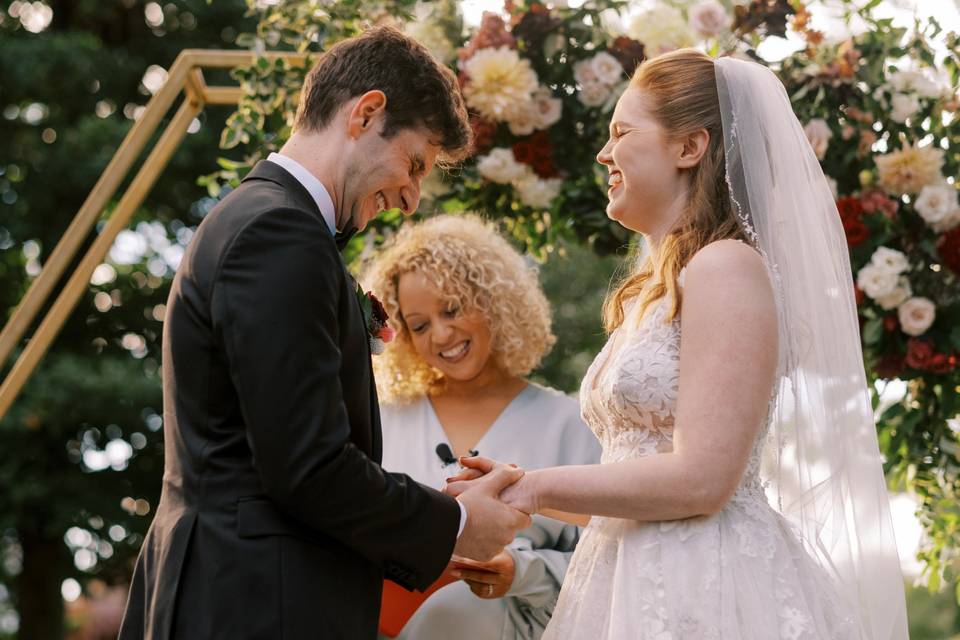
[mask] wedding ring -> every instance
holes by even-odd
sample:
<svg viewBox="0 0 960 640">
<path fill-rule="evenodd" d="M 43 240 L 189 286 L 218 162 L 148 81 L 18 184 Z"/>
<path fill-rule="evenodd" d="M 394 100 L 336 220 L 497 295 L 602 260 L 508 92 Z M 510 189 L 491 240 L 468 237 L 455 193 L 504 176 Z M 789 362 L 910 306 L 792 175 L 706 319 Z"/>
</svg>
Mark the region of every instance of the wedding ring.
<svg viewBox="0 0 960 640">
<path fill-rule="evenodd" d="M 487 587 L 486 591 L 488 596 L 493 595 L 493 585 L 487 585 Z"/>
</svg>

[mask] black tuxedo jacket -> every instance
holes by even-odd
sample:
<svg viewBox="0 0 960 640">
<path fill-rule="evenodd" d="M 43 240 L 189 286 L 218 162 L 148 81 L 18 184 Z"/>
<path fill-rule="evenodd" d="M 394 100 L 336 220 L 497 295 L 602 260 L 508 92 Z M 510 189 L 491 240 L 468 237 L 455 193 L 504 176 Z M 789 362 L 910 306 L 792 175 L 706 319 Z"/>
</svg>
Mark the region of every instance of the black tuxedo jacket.
<svg viewBox="0 0 960 640">
<path fill-rule="evenodd" d="M 368 336 L 353 281 L 342 262 L 333 237 L 307 190 L 280 166 L 264 161 L 202 221 L 186 252 L 169 294 L 163 341 L 165 467 L 161 499 L 136 565 L 120 639 L 200 638 L 375 639 L 384 575 L 409 589 L 425 589 L 443 571 L 455 544 L 460 512 L 454 499 L 382 469 L 379 413 L 371 369 Z"/>
</svg>

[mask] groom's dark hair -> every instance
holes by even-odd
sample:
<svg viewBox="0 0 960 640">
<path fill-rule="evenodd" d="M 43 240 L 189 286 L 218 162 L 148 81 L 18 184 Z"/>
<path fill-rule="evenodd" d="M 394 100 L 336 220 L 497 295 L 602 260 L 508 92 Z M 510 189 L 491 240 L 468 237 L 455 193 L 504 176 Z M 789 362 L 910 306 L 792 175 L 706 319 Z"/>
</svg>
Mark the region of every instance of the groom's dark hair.
<svg viewBox="0 0 960 640">
<path fill-rule="evenodd" d="M 348 100 L 372 90 L 381 90 L 387 97 L 385 124 L 381 134 L 388 138 L 405 129 L 422 126 L 438 136 L 446 160 L 455 160 L 465 155 L 470 148 L 471 130 L 466 108 L 456 77 L 451 70 L 439 63 L 424 46 L 396 29 L 389 27 L 376 27 L 336 44 L 326 52 L 308 74 L 301 92 L 294 128 L 315 131 L 325 127 L 339 108 Z"/>
</svg>

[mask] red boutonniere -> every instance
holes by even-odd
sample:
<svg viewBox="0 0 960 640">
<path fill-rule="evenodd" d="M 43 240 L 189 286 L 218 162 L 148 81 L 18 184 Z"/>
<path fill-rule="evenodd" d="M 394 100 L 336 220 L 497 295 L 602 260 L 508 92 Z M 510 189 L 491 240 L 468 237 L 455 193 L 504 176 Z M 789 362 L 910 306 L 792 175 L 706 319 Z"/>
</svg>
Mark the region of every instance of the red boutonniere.
<svg viewBox="0 0 960 640">
<path fill-rule="evenodd" d="M 383 353 L 386 344 L 392 341 L 396 335 L 396 331 L 389 323 L 389 317 L 383 305 L 372 292 L 365 292 L 358 284 L 357 295 L 363 315 L 368 334 L 371 352 L 375 355 Z"/>
</svg>

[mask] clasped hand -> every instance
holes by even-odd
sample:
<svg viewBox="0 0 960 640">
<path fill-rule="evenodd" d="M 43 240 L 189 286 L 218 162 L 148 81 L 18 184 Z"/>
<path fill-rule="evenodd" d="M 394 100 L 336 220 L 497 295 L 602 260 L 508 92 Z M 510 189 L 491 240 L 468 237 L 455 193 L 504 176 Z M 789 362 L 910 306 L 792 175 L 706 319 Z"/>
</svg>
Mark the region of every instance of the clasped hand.
<svg viewBox="0 0 960 640">
<path fill-rule="evenodd" d="M 466 509 L 467 521 L 454 550 L 455 555 L 483 562 L 492 561 L 513 539 L 518 531 L 531 525 L 530 513 L 534 512 L 524 487 L 524 471 L 513 465 L 502 464 L 484 457 L 461 458 L 463 471 L 449 480 L 444 492 L 458 499 Z"/>
<path fill-rule="evenodd" d="M 460 463 L 463 468 L 458 474 L 447 479 L 447 485 L 444 492 L 455 497 L 459 496 L 477 481 L 497 469 L 518 469 L 516 465 L 509 465 L 484 457 L 474 456 L 461 458 Z M 529 515 L 533 515 L 539 511 L 539 506 L 537 496 L 533 486 L 532 476 L 523 473 L 517 480 L 503 489 L 497 498 L 504 504 Z"/>
</svg>

